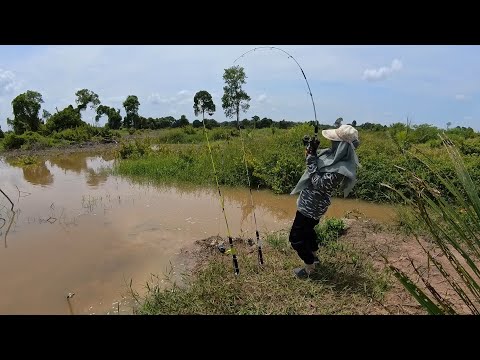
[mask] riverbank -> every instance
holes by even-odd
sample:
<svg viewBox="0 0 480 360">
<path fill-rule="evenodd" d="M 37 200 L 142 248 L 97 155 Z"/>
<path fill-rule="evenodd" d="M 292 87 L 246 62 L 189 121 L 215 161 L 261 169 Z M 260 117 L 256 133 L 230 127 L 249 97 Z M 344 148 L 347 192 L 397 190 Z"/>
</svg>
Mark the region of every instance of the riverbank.
<svg viewBox="0 0 480 360">
<path fill-rule="evenodd" d="M 188 264 L 182 285 L 172 284 L 164 289 L 165 278 L 161 283 L 149 283 L 149 293 L 143 298 L 138 300 L 135 312 L 139 314 L 328 314 L 427 314 L 387 269 L 382 254 L 391 263 L 409 275 L 415 275 L 409 259 L 413 259 L 420 271 L 427 271 L 426 256 L 415 239 L 402 233 L 395 227 L 383 225 L 374 221 L 360 218 L 344 220 L 348 227 L 341 236 L 326 243 L 319 251 L 320 264 L 311 279 L 301 280 L 294 277 L 292 269 L 302 265 L 288 243 L 287 233 L 279 233 L 268 237 L 263 249 L 265 264 L 260 268 L 257 261 L 256 246 L 239 239 L 234 243 L 238 252 L 240 276 L 234 277 L 231 256 L 221 253 L 217 248 L 221 238 L 213 237 L 196 242 L 194 246 L 183 249 L 180 256 L 181 263 Z M 441 276 L 431 269 L 431 285 L 441 286 Z M 451 297 L 452 303 L 461 307 L 461 300 Z M 429 243 L 422 239 L 424 245 Z"/>
<path fill-rule="evenodd" d="M 98 154 L 118 150 L 120 145 L 117 143 L 85 142 L 83 143 L 71 144 L 63 146 L 47 148 L 35 150 L 13 149 L 14 150 L 4 151 L 0 152 L 0 157 L 4 157 L 10 159 L 22 157 L 27 156 L 46 156 L 67 155 L 77 153 L 89 153 Z"/>
</svg>

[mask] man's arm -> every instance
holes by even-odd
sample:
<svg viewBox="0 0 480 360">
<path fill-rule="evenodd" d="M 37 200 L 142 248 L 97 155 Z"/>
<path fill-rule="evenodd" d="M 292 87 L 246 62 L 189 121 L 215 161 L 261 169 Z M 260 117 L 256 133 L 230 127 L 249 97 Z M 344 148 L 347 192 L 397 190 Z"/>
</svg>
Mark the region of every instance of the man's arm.
<svg viewBox="0 0 480 360">
<path fill-rule="evenodd" d="M 326 192 L 330 193 L 341 181 L 343 177 L 336 173 L 318 173 L 318 158 L 316 155 L 308 154 L 306 160 L 307 168 L 313 187 L 317 190 L 322 189 Z"/>
</svg>

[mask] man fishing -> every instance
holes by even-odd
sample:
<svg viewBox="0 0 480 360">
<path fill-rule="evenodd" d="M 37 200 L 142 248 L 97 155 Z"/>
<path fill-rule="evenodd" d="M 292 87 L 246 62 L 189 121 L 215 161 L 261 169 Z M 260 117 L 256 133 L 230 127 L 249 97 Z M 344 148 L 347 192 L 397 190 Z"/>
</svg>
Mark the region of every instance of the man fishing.
<svg viewBox="0 0 480 360">
<path fill-rule="evenodd" d="M 291 194 L 300 193 L 297 202 L 297 212 L 288 238 L 292 246 L 304 263 L 304 267 L 294 269 L 295 275 L 300 278 L 308 278 L 315 269 L 315 264 L 319 262 L 316 253 L 318 249 L 317 236 L 314 227 L 319 223 L 320 219 L 326 212 L 331 203 L 331 196 L 338 187 L 343 184 L 344 196 L 348 195 L 356 183 L 356 169 L 360 166 L 355 150 L 359 146 L 358 131 L 350 125 L 343 125 L 334 129 L 323 130 L 322 135 L 331 142 L 331 147 L 321 150 L 317 155 L 317 150 L 320 142 L 314 138 L 310 141 L 306 151 L 306 162 L 307 168 Z"/>
</svg>

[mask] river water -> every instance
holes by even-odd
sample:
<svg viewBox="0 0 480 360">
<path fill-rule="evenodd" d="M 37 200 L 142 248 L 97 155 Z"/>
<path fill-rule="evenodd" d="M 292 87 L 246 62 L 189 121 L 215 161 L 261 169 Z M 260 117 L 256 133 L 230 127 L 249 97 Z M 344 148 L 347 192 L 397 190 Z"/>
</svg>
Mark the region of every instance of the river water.
<svg viewBox="0 0 480 360">
<path fill-rule="evenodd" d="M 14 203 L 15 214 L 11 212 L 8 200 L 0 193 L 0 223 L 5 223 L 0 231 L 0 314 L 114 314 L 120 307 L 120 313 L 131 313 L 125 295 L 131 280 L 134 290 L 142 291 L 145 282 L 154 274 L 161 275 L 171 270 L 175 256 L 181 249 L 197 240 L 214 235 L 226 236 L 226 228 L 217 193 L 214 189 L 191 186 L 156 186 L 136 183 L 109 173 L 114 161 L 111 156 L 77 153 L 50 157 L 36 165 L 21 168 L 5 160 L 0 160 L 0 187 Z M 296 196 L 276 195 L 268 191 L 253 191 L 255 210 L 259 231 L 262 236 L 270 232 L 289 228 L 294 217 Z M 228 223 L 233 236 L 255 237 L 248 189 L 223 189 Z M 334 199 L 326 215 L 340 217 L 349 211 L 357 210 L 367 217 L 386 222 L 394 219 L 395 213 L 391 207 L 347 199 Z M 76 293 L 68 302 L 66 296 L 70 293 Z"/>
</svg>

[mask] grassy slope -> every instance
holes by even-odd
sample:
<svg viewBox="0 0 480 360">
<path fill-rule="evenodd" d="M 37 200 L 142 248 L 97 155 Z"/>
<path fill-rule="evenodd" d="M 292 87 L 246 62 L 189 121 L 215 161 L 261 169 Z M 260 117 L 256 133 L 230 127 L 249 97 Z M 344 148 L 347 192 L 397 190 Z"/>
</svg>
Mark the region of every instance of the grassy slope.
<svg viewBox="0 0 480 360">
<path fill-rule="evenodd" d="M 378 304 L 389 287 L 389 277 L 386 272 L 375 270 L 367 255 L 359 252 L 347 244 L 339 242 L 332 238 L 318 251 L 321 264 L 310 280 L 300 280 L 294 277 L 292 269 L 302 263 L 296 254 L 288 245 L 287 234 L 279 234 L 269 236 L 264 247 L 265 264 L 263 268 L 259 268 L 255 246 L 250 247 L 240 240 L 236 244 L 239 255 L 240 276 L 234 277 L 231 256 L 220 253 L 211 243 L 211 238 L 199 243 L 201 259 L 195 270 L 187 276 L 182 286 L 175 285 L 166 289 L 154 284 L 149 285 L 150 290 L 145 299 L 139 300 L 140 305 L 136 312 L 140 314 L 350 314 L 379 313 L 382 307 Z"/>
</svg>

